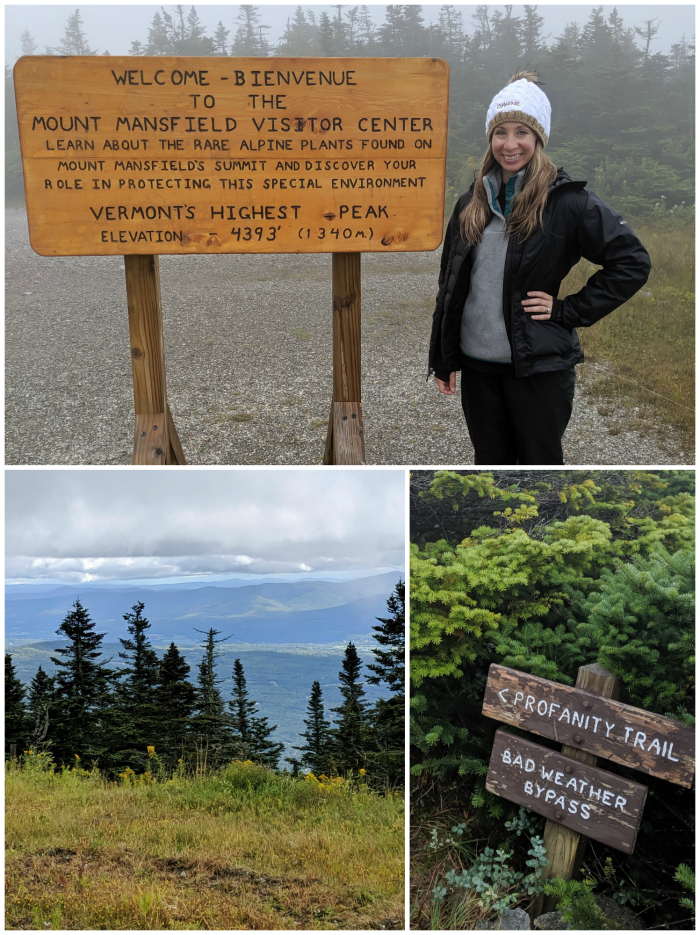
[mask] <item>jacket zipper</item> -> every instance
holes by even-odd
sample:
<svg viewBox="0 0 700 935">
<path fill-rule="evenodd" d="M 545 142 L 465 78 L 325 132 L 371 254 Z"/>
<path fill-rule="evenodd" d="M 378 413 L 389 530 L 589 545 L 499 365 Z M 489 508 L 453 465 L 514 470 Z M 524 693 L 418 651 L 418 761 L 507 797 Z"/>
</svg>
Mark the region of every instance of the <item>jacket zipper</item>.
<svg viewBox="0 0 700 935">
<path fill-rule="evenodd" d="M 512 234 L 508 239 L 504 268 L 503 289 L 503 313 L 506 330 L 511 349 L 516 378 L 520 376 L 517 357 L 514 346 L 513 337 L 512 284 L 510 275 L 515 251 L 515 242 Z"/>
</svg>

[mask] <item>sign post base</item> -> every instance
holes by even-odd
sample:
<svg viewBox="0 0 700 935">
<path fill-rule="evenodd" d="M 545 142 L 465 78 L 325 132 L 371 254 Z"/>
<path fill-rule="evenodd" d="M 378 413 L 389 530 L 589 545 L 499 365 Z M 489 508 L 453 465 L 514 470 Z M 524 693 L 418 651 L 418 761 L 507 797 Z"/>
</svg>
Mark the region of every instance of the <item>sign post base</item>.
<svg viewBox="0 0 700 935">
<path fill-rule="evenodd" d="M 132 364 L 135 416 L 134 441 L 132 464 L 169 465 L 186 463 L 167 401 L 162 312 L 158 257 L 154 255 L 124 255 Z"/>
<path fill-rule="evenodd" d="M 546 821 L 544 833 L 544 844 L 549 862 L 542 872 L 542 881 L 559 878 L 567 881 L 572 879 L 579 871 L 584 859 L 588 838 L 551 820 Z M 579 668 L 575 687 L 606 698 L 619 699 L 621 681 L 596 663 Z M 555 911 L 556 905 L 553 898 L 540 894 L 529 909 L 529 915 L 532 921 L 544 912 Z M 598 757 L 572 746 L 562 745 L 562 754 L 592 766 L 597 764 Z"/>
<path fill-rule="evenodd" d="M 333 253 L 332 259 L 333 317 L 333 393 L 327 438 L 323 460 L 323 464 L 365 464 L 365 452 L 361 402 L 361 253 Z"/>
</svg>

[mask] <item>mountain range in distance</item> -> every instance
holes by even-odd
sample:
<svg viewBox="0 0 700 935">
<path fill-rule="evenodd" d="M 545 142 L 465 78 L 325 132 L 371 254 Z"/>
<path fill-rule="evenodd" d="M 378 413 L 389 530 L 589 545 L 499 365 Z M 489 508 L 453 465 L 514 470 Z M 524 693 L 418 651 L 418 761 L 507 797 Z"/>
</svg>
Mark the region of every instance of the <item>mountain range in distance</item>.
<svg viewBox="0 0 700 935">
<path fill-rule="evenodd" d="M 236 644 L 335 644 L 371 638 L 377 617 L 387 616 L 386 602 L 402 575 L 393 571 L 382 574 L 342 581 L 308 579 L 296 582 L 267 580 L 260 584 L 238 583 L 235 578 L 210 584 L 126 585 L 66 585 L 48 588 L 41 585 L 10 585 L 6 587 L 5 620 L 6 650 L 36 642 L 51 640 L 76 600 L 80 600 L 96 624 L 96 630 L 111 642 L 128 637 L 127 623 L 123 618 L 139 600 L 145 603 L 143 614 L 151 624 L 148 635 L 153 644 L 174 642 L 179 646 L 199 644 L 202 638 L 200 631 L 215 629 Z"/>
<path fill-rule="evenodd" d="M 293 746 L 299 744 L 311 685 L 317 679 L 322 688 L 326 717 L 334 718 L 329 709 L 341 703 L 338 677 L 346 644 L 354 640 L 363 663 L 374 663 L 372 650 L 379 648 L 372 634 L 378 617 L 388 617 L 387 600 L 402 576 L 398 571 L 345 581 L 309 580 L 294 582 L 267 579 L 258 585 L 233 579 L 210 585 L 195 583 L 157 585 L 77 586 L 11 585 L 6 588 L 6 651 L 11 653 L 18 678 L 27 686 L 40 665 L 51 675 L 56 669 L 50 658 L 67 642 L 56 631 L 78 597 L 96 624 L 96 632 L 105 634 L 102 660 L 112 668 L 124 664 L 117 654 L 123 649 L 118 640 L 129 636 L 123 616 L 140 600 L 146 604 L 143 613 L 152 625 L 146 633 L 159 658 L 174 641 L 190 665 L 190 679 L 193 683 L 203 654 L 202 632 L 214 627 L 228 641 L 217 644 L 217 676 L 223 699 L 231 698 L 233 660 L 240 657 L 244 669 L 250 698 L 258 702 L 260 712 L 278 727 L 273 738 L 285 744 L 284 756 L 294 755 Z M 364 667 L 361 675 L 369 704 L 388 694 L 386 687 L 371 685 L 364 681 L 369 673 Z"/>
</svg>

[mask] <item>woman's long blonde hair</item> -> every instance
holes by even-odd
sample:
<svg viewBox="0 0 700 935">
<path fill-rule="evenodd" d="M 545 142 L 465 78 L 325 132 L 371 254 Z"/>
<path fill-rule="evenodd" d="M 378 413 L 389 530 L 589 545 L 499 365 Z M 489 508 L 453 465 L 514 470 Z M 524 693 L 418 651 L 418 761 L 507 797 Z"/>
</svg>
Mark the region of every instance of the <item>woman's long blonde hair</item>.
<svg viewBox="0 0 700 935">
<path fill-rule="evenodd" d="M 527 239 L 533 232 L 542 219 L 542 214 L 547 200 L 549 187 L 554 180 L 557 172 L 555 165 L 544 152 L 541 140 L 535 133 L 536 139 L 535 151 L 527 166 L 521 190 L 513 203 L 513 207 L 506 221 L 506 236 L 517 235 L 521 242 Z M 460 229 L 462 237 L 470 246 L 481 242 L 483 231 L 491 219 L 491 211 L 484 183 L 484 177 L 498 164 L 492 152 L 490 141 L 475 186 L 473 195 L 469 203 L 460 214 Z"/>
</svg>

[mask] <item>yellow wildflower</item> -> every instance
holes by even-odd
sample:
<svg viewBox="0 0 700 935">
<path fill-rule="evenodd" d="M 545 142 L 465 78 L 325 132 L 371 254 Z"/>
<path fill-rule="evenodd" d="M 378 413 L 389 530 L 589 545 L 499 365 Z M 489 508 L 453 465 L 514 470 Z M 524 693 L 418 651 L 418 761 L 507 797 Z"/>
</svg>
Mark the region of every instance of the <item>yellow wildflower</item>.
<svg viewBox="0 0 700 935">
<path fill-rule="evenodd" d="M 147 746 L 147 753 L 150 759 L 153 756 L 155 752 L 155 747 L 153 746 Z"/>
<path fill-rule="evenodd" d="M 359 774 L 362 776 L 364 776 L 366 772 L 367 771 L 363 768 L 359 769 Z"/>
</svg>

